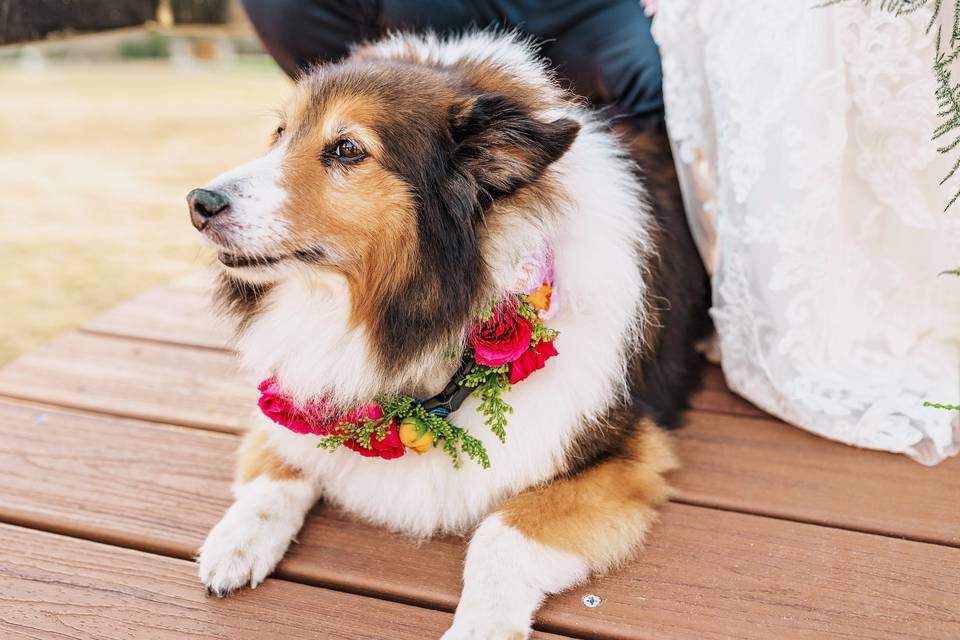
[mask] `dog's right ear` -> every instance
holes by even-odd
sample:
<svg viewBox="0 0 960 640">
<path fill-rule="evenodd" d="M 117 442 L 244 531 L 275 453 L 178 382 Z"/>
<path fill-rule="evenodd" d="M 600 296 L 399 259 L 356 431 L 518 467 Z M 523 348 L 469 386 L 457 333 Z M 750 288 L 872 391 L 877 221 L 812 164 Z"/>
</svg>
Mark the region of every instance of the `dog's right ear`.
<svg viewBox="0 0 960 640">
<path fill-rule="evenodd" d="M 504 95 L 495 92 L 469 98 L 455 106 L 451 113 L 451 126 L 453 138 L 457 145 L 455 158 L 474 178 L 480 188 L 493 198 L 502 197 L 540 177 L 549 165 L 562 157 L 573 143 L 580 129 L 579 123 L 569 118 L 562 118 L 549 122 L 538 120 Z"/>
</svg>

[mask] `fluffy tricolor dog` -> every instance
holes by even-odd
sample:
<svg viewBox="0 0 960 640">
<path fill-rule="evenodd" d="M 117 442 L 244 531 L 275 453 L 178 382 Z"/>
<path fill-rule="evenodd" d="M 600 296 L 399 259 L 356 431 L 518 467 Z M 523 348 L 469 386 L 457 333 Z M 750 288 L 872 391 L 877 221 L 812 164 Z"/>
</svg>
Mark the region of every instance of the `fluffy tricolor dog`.
<svg viewBox="0 0 960 640">
<path fill-rule="evenodd" d="M 281 559 L 312 505 L 321 497 L 371 522 L 418 537 L 475 530 L 466 557 L 463 593 L 447 639 L 526 638 L 541 600 L 621 563 L 638 548 L 668 492 L 663 475 L 676 464 L 661 426 L 673 423 L 691 383 L 692 344 L 704 327 L 703 271 L 678 211 L 662 214 L 649 208 L 635 168 L 619 139 L 557 84 L 527 44 L 511 36 L 482 33 L 447 40 L 403 35 L 358 48 L 342 63 L 318 67 L 302 78 L 278 125 L 270 152 L 189 194 L 192 222 L 220 254 L 219 296 L 238 327 L 238 348 L 246 368 L 275 381 L 295 403 L 322 402 L 343 412 L 393 393 L 427 399 L 453 379 L 472 327 L 488 305 L 514 295 L 532 258 L 552 254 L 556 312 L 549 320 L 559 355 L 503 396 L 513 408 L 502 444 L 485 423 L 472 396 L 449 419 L 483 442 L 489 455 L 490 469 L 467 460 L 457 469 L 440 447 L 390 460 L 317 448 L 318 436 L 294 433 L 259 414 L 240 449 L 233 504 L 205 541 L 199 557 L 200 577 L 210 592 L 221 594 L 263 581 Z"/>
</svg>

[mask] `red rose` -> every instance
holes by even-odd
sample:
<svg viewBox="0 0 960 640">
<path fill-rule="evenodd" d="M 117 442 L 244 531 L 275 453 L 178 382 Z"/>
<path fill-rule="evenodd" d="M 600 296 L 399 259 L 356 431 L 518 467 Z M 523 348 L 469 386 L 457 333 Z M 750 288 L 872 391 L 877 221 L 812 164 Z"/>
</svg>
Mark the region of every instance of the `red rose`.
<svg viewBox="0 0 960 640">
<path fill-rule="evenodd" d="M 469 345 L 474 348 L 476 363 L 494 367 L 515 361 L 529 350 L 533 327 L 530 321 L 518 315 L 515 304 L 514 306 L 503 306 L 496 308 L 488 319 L 474 326 L 469 339 Z"/>
<path fill-rule="evenodd" d="M 510 383 L 515 384 L 525 379 L 532 373 L 537 370 L 544 368 L 546 360 L 559 354 L 553 344 L 553 341 L 543 341 L 523 353 L 520 358 L 510 364 Z"/>
<path fill-rule="evenodd" d="M 377 457 L 385 459 L 394 459 L 404 455 L 405 449 L 400 439 L 395 419 L 391 419 L 390 424 L 382 440 L 378 439 L 375 432 L 372 436 L 370 442 L 370 448 L 363 447 L 354 440 L 344 441 L 342 445 L 367 457 Z M 383 412 L 381 406 L 373 404 L 364 406 L 352 411 L 344 418 L 344 422 L 358 423 L 365 419 L 376 420 L 383 417 Z"/>
</svg>

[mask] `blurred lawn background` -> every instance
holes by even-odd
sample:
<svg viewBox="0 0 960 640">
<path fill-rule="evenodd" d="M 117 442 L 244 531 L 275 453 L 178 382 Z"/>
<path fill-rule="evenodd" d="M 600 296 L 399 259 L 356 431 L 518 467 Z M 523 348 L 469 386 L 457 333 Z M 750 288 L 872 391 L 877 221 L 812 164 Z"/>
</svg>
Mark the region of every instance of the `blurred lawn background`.
<svg viewBox="0 0 960 640">
<path fill-rule="evenodd" d="M 192 31 L 133 29 L 59 39 L 52 42 L 0 48 L 0 274 L 0 364 L 91 318 L 120 301 L 181 274 L 210 265 L 213 257 L 204 249 L 189 222 L 184 195 L 217 174 L 263 152 L 273 125 L 273 111 L 288 93 L 290 84 L 270 59 L 258 51 L 249 27 L 233 25 L 228 32 L 215 28 Z M 238 54 L 235 42 L 252 49 L 251 53 Z"/>
</svg>

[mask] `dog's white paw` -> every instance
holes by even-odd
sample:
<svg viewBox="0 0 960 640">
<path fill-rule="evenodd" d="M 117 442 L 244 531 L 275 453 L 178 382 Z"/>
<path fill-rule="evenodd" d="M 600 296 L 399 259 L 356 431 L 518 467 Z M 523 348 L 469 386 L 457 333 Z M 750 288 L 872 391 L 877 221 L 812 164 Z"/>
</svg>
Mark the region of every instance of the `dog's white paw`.
<svg viewBox="0 0 960 640">
<path fill-rule="evenodd" d="M 305 514 L 315 497 L 313 488 L 306 482 L 273 482 L 260 477 L 242 488 L 235 503 L 230 507 L 222 519 L 210 532 L 199 553 L 199 575 L 208 593 L 222 596 L 245 586 L 257 587 L 274 570 L 302 525 Z"/>
<path fill-rule="evenodd" d="M 441 640 L 526 640 L 529 636 L 530 630 L 527 623 L 512 623 L 499 617 L 496 611 L 473 612 L 467 611 L 459 611 L 451 628 L 442 636 Z"/>
<path fill-rule="evenodd" d="M 244 586 L 256 587 L 271 573 L 283 556 L 290 541 L 289 527 L 285 526 L 269 513 L 246 513 L 244 509 L 235 509 L 236 504 L 210 532 L 200 551 L 199 560 L 199 575 L 209 594 L 214 594 L 221 597 Z"/>
<path fill-rule="evenodd" d="M 483 521 L 476 531 L 469 545 L 465 564 L 463 592 L 455 614 L 453 624 L 441 640 L 525 640 L 529 636 L 535 612 L 546 595 L 558 592 L 584 579 L 588 574 L 587 562 L 577 555 L 548 547 L 525 536 L 515 529 L 506 525 L 499 514 L 492 514 Z"/>
</svg>

